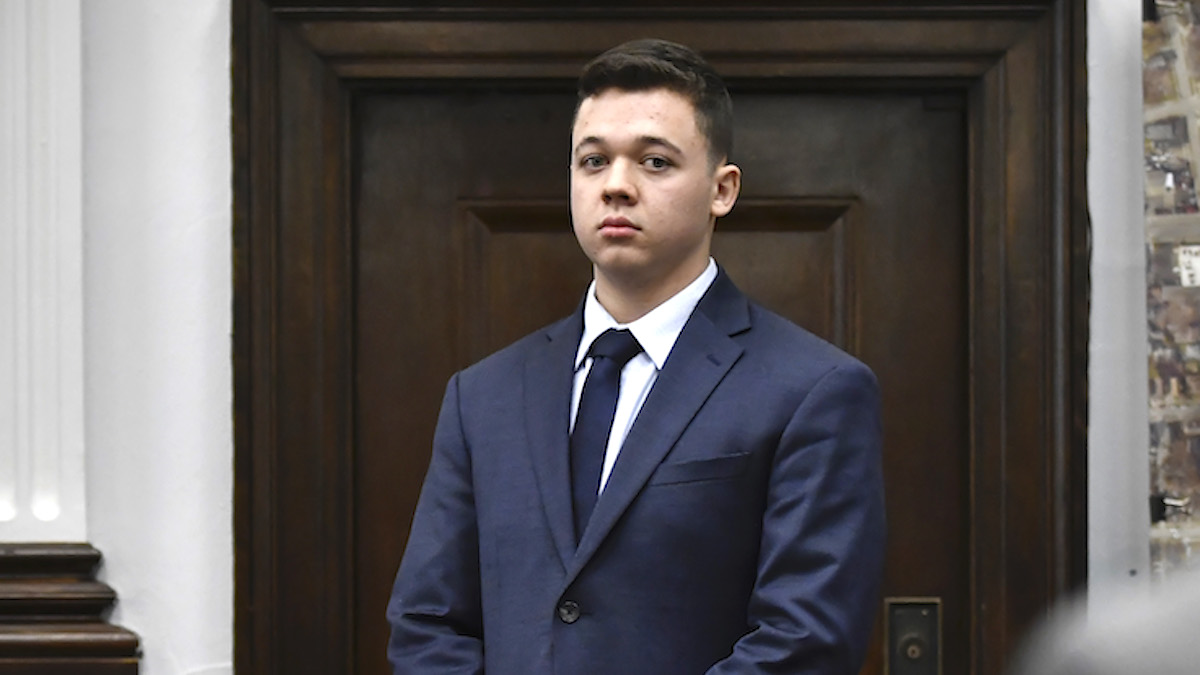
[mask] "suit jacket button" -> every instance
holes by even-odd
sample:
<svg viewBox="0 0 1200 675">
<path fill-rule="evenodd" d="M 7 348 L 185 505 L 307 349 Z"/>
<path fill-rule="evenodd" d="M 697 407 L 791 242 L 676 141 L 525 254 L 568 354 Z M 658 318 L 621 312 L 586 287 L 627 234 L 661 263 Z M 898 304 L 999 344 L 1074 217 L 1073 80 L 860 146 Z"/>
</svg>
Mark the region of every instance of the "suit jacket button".
<svg viewBox="0 0 1200 675">
<path fill-rule="evenodd" d="M 581 614 L 579 605 L 575 601 L 567 600 L 560 603 L 557 609 L 558 616 L 560 620 L 567 624 L 573 624 L 579 619 Z"/>
</svg>

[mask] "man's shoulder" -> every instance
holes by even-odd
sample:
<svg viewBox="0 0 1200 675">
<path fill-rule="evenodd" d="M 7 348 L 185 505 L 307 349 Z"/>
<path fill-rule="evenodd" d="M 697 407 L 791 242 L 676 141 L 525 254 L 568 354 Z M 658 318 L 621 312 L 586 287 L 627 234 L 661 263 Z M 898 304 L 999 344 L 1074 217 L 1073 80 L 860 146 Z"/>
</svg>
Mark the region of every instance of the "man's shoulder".
<svg viewBox="0 0 1200 675">
<path fill-rule="evenodd" d="M 759 364 L 759 369 L 784 377 L 797 376 L 803 378 L 837 369 L 870 371 L 862 362 L 828 340 L 765 307 L 739 289 L 730 277 L 722 272 L 698 307 L 721 329 L 729 330 L 731 336 L 744 350 L 743 358 Z"/>
<path fill-rule="evenodd" d="M 565 317 L 531 332 L 517 340 L 479 360 L 460 372 L 463 377 L 471 378 L 504 376 L 515 370 L 519 370 L 530 356 L 546 349 L 553 339 L 568 339 L 569 325 L 573 320 L 578 321 L 573 315 Z"/>
<path fill-rule="evenodd" d="M 779 369 L 795 368 L 810 372 L 826 372 L 833 369 L 870 370 L 862 361 L 839 346 L 784 317 L 750 300 L 750 310 L 753 328 L 745 333 L 744 344 L 748 357 L 770 361 Z"/>
</svg>

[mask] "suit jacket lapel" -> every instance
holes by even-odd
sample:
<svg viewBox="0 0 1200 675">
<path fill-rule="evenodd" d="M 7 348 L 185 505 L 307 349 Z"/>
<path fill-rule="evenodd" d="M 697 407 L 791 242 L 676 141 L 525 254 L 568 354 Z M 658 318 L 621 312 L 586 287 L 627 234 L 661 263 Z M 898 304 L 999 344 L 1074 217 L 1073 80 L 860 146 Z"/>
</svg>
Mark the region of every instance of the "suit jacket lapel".
<svg viewBox="0 0 1200 675">
<path fill-rule="evenodd" d="M 568 585 L 594 552 L 670 450 L 713 390 L 744 351 L 730 336 L 749 328 L 748 302 L 722 271 L 693 313 L 681 333 L 628 435 L 569 568 L 567 580 Z"/>
<path fill-rule="evenodd" d="M 569 461 L 569 419 L 575 358 L 582 327 L 582 312 L 578 311 L 570 317 L 546 329 L 545 336 L 548 343 L 544 349 L 534 350 L 526 361 L 523 386 L 525 415 L 528 443 L 546 517 L 554 542 L 565 569 L 575 554 L 575 542 Z"/>
</svg>

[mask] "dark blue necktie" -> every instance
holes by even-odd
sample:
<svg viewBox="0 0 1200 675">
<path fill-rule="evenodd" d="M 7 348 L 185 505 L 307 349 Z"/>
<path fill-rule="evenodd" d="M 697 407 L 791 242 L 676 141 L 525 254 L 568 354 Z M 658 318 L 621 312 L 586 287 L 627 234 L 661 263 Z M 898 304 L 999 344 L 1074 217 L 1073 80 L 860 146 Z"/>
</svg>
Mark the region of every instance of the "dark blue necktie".
<svg viewBox="0 0 1200 675">
<path fill-rule="evenodd" d="M 617 404 L 621 372 L 625 364 L 643 350 L 629 330 L 608 329 L 591 344 L 589 353 L 593 361 L 583 388 L 571 437 L 570 449 L 573 503 L 576 539 L 580 540 L 597 499 L 601 470 Z"/>
</svg>

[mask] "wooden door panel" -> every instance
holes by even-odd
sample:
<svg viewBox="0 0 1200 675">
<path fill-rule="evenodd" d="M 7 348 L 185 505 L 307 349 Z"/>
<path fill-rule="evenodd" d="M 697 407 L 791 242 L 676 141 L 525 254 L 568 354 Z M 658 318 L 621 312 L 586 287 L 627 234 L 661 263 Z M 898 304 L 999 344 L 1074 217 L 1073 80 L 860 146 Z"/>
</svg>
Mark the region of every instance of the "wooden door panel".
<svg viewBox="0 0 1200 675">
<path fill-rule="evenodd" d="M 953 672 L 966 672 L 967 578 L 966 356 L 965 133 L 961 109 L 929 110 L 920 95 L 848 95 L 738 92 L 738 161 L 746 174 L 744 199 L 718 227 L 713 253 L 742 287 L 765 305 L 858 354 L 878 371 L 884 393 L 890 547 L 885 594 L 941 596 L 947 621 L 945 665 Z M 590 267 L 576 245 L 569 225 L 565 160 L 569 128 L 572 95 L 515 89 L 480 92 L 440 90 L 372 94 L 357 101 L 356 260 L 356 486 L 357 546 L 356 639 L 362 672 L 386 672 L 379 647 L 387 639 L 381 617 L 430 450 L 435 413 L 445 381 L 453 371 L 574 310 L 590 278 Z"/>
<path fill-rule="evenodd" d="M 580 291 L 590 280 L 588 261 L 576 245 L 570 230 L 566 199 L 507 204 L 502 207 L 482 206 L 472 209 L 472 216 L 479 222 L 473 227 L 474 240 L 468 243 L 476 254 L 464 274 L 471 298 L 460 328 L 471 337 L 468 358 L 473 361 L 507 345 L 531 331 L 571 312 L 580 301 Z M 558 168 L 559 161 L 550 165 Z"/>
</svg>

